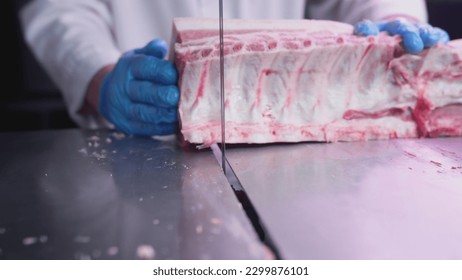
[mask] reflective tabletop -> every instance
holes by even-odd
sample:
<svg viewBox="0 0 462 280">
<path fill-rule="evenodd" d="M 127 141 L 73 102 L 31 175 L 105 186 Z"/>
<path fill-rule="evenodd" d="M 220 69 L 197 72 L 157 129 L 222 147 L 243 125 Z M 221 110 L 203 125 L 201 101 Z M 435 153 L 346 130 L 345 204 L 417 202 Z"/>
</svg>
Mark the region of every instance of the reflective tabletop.
<svg viewBox="0 0 462 280">
<path fill-rule="evenodd" d="M 128 137 L 109 131 L 86 131 L 70 129 L 64 130 L 5 133 L 0 133 L 0 152 L 2 159 L 0 167 L 0 259 L 263 259 L 269 256 L 250 223 L 211 152 L 206 150 L 200 151 L 183 147 L 174 139 L 160 139 Z"/>
<path fill-rule="evenodd" d="M 283 258 L 292 259 L 462 259 L 462 146 L 462 138 L 441 138 L 437 139 L 418 139 L 345 143 L 314 143 L 236 147 L 227 149 L 227 157 L 231 165 Z"/>
</svg>

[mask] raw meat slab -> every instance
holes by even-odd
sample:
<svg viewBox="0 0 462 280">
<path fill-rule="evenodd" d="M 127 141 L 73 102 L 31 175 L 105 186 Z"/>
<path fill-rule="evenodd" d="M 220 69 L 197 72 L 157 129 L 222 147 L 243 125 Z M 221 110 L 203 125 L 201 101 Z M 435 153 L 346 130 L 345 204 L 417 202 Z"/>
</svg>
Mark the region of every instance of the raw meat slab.
<svg viewBox="0 0 462 280">
<path fill-rule="evenodd" d="M 359 37 L 352 35 L 353 26 L 347 24 L 329 21 L 309 20 L 225 20 L 225 83 L 226 143 L 261 143 L 315 141 L 329 142 L 342 141 L 359 141 L 379 139 L 453 136 L 462 135 L 462 41 L 454 41 L 425 50 L 419 55 L 406 54 L 402 48 L 400 37 L 383 34 L 373 37 Z M 221 131 L 218 21 L 213 19 L 176 18 L 174 22 L 172 51 L 180 75 L 179 86 L 181 93 L 179 111 L 182 134 L 187 142 L 209 145 L 221 141 Z"/>
</svg>

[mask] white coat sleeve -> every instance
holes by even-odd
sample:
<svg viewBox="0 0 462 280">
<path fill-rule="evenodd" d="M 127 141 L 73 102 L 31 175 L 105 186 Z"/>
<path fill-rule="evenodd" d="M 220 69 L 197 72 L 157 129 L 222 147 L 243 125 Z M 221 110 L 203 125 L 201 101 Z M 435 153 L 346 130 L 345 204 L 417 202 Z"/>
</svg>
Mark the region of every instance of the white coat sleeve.
<svg viewBox="0 0 462 280">
<path fill-rule="evenodd" d="M 93 76 L 104 66 L 116 62 L 120 56 L 120 52 L 116 46 L 111 31 L 111 17 L 107 5 L 104 1 L 88 0 L 34 0 L 20 11 L 20 20 L 26 42 L 37 59 L 41 64 L 62 93 L 69 113 L 72 119 L 82 128 L 100 128 L 108 125 L 100 116 L 80 115 L 79 111 L 83 104 L 87 87 Z"/>
<path fill-rule="evenodd" d="M 421 22 L 426 22 L 428 19 L 426 4 L 424 0 L 311 0 L 307 0 L 307 9 L 308 17 L 314 19 L 324 19 L 340 21 L 354 24 L 363 19 L 380 20 L 392 15 L 399 15 L 411 17 Z"/>
</svg>

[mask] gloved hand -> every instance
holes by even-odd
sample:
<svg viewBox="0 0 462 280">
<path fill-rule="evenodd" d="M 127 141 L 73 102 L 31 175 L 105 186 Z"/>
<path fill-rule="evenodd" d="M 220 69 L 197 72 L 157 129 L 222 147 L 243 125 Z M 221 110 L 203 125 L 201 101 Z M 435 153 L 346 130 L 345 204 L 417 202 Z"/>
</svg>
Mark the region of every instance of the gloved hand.
<svg viewBox="0 0 462 280">
<path fill-rule="evenodd" d="M 179 99 L 179 91 L 177 85 L 178 76 L 175 66 L 170 62 L 163 59 L 167 52 L 167 44 L 159 38 L 147 44 L 144 48 L 134 50 L 121 57 L 111 72 L 104 77 L 100 90 L 99 109 L 100 113 L 118 129 L 128 134 L 145 135 L 165 135 L 175 133 L 178 126 L 177 108 Z"/>
<path fill-rule="evenodd" d="M 355 25 L 354 32 L 355 35 L 364 36 L 377 35 L 380 31 L 385 31 L 392 35 L 401 35 L 403 42 L 403 47 L 407 52 L 415 54 L 420 52 L 425 48 L 434 46 L 438 43 L 448 43 L 450 39 L 448 33 L 440 28 L 434 27 L 429 24 L 423 23 L 413 23 L 403 18 L 396 18 L 398 19 L 378 22 L 373 22 L 369 20 L 364 20 L 359 22 Z"/>
</svg>

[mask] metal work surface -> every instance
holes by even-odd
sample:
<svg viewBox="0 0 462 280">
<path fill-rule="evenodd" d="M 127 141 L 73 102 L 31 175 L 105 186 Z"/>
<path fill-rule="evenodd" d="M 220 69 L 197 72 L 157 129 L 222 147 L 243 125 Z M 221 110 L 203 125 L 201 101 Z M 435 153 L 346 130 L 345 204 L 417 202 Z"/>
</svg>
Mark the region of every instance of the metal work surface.
<svg viewBox="0 0 462 280">
<path fill-rule="evenodd" d="M 189 151 L 181 147 L 176 140 L 162 141 L 149 138 L 133 138 L 105 131 L 60 130 L 0 134 L 0 152 L 2 159 L 0 170 L 0 259 L 142 259 L 146 258 L 165 259 L 262 259 L 268 256 L 226 180 L 216 160 L 210 151 Z"/>
<path fill-rule="evenodd" d="M 289 259 L 462 259 L 462 138 L 442 138 L 345 143 L 314 143 L 236 147 L 227 149 L 227 158 L 270 234 L 282 257 Z"/>
</svg>

